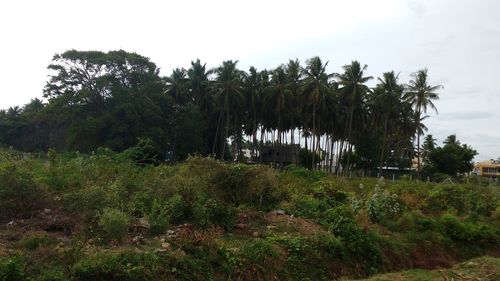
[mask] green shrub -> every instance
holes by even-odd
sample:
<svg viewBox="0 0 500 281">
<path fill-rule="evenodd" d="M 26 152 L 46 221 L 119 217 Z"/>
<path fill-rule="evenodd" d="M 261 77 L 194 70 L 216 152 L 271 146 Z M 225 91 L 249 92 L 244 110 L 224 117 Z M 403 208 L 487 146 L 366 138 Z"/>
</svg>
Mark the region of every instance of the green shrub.
<svg viewBox="0 0 500 281">
<path fill-rule="evenodd" d="M 329 233 L 318 233 L 314 235 L 311 239 L 311 240 L 315 245 L 318 248 L 324 251 L 329 254 L 336 256 L 340 256 L 342 255 L 344 251 L 342 243 L 339 239 L 340 238 L 335 237 L 332 233 L 328 232 Z"/>
<path fill-rule="evenodd" d="M 279 255 L 274 248 L 272 242 L 264 239 L 255 239 L 247 243 L 242 246 L 241 251 L 243 257 L 248 263 L 253 264 L 261 264 L 266 265 L 266 263 L 273 263 L 273 260 Z"/>
<path fill-rule="evenodd" d="M 135 162 L 140 165 L 159 164 L 161 160 L 161 151 L 156 143 L 154 143 L 151 139 L 147 138 L 138 138 L 138 141 L 136 145 L 127 149 L 119 154 L 118 154 L 117 158 L 121 160 L 130 160 Z"/>
<path fill-rule="evenodd" d="M 0 281 L 22 281 L 27 280 L 22 270 L 22 267 L 20 263 L 17 258 L 12 258 L 4 259 L 0 258 Z"/>
<path fill-rule="evenodd" d="M 367 203 L 367 212 L 372 222 L 376 222 L 375 223 L 384 221 L 386 219 L 390 219 L 401 213 L 403 209 L 396 194 L 392 194 L 378 185 L 376 185 L 375 189 Z"/>
<path fill-rule="evenodd" d="M 16 165 L 8 163 L 0 163 L 0 219 L 10 219 L 18 217 L 27 217 L 35 210 L 41 207 L 45 195 L 33 180 L 30 174 L 28 174 L 19 170 Z"/>
<path fill-rule="evenodd" d="M 304 195 L 294 199 L 290 208 L 291 213 L 301 217 L 304 217 L 316 219 L 321 218 L 324 212 L 331 207 L 325 201 L 317 199 L 310 195 Z"/>
<path fill-rule="evenodd" d="M 472 218 L 476 218 L 480 216 L 488 217 L 497 208 L 499 200 L 498 194 L 493 189 L 486 187 L 477 186 L 469 187 L 469 194 L 467 198 L 470 203 L 469 204 L 470 207 L 469 214 Z"/>
<path fill-rule="evenodd" d="M 261 166 L 252 166 L 241 164 L 231 165 L 218 166 L 213 175 L 208 181 L 211 185 L 209 196 L 227 204 L 231 204 L 236 206 L 241 205 L 248 205 L 263 210 L 270 210 L 276 206 L 284 197 L 283 191 L 279 189 L 277 172 L 269 168 Z"/>
<path fill-rule="evenodd" d="M 290 165 L 288 166 L 287 166 L 285 171 L 295 177 L 303 178 L 307 179 L 312 182 L 318 181 L 324 178 L 327 174 L 323 172 L 315 170 L 311 170 L 300 166 L 294 165 Z M 311 164 L 312 159 L 310 159 L 308 163 L 309 167 Z"/>
<path fill-rule="evenodd" d="M 170 222 L 175 224 L 191 220 L 193 216 L 193 208 L 191 202 L 187 201 L 179 194 L 175 194 L 167 200 L 167 209 L 169 221 Z"/>
<path fill-rule="evenodd" d="M 21 242 L 22 245 L 29 250 L 33 251 L 34 250 L 41 246 L 48 246 L 53 245 L 57 243 L 57 239 L 53 237 L 45 235 L 36 235 L 38 236 L 33 236 L 24 238 Z"/>
<path fill-rule="evenodd" d="M 154 200 L 152 205 L 151 210 L 148 216 L 148 220 L 150 225 L 149 231 L 151 235 L 156 235 L 164 233 L 168 225 L 168 212 L 167 207 L 158 200 Z"/>
<path fill-rule="evenodd" d="M 84 188 L 63 194 L 61 202 L 64 209 L 70 212 L 83 214 L 87 218 L 92 218 L 96 216 L 106 208 L 118 208 L 120 204 L 120 198 L 110 187 L 92 186 L 90 187 Z"/>
<path fill-rule="evenodd" d="M 213 225 L 221 226 L 226 230 L 232 230 L 234 226 L 236 219 L 236 210 L 232 207 L 224 204 L 213 199 L 208 199 L 206 202 L 197 204 L 196 217 L 196 221 L 202 228 L 207 228 Z"/>
<path fill-rule="evenodd" d="M 61 270 L 52 269 L 44 272 L 38 277 L 37 281 L 69 281 L 69 280 Z"/>
<path fill-rule="evenodd" d="M 454 211 L 458 214 L 463 214 L 466 209 L 466 192 L 463 187 L 458 185 L 445 184 L 435 185 L 435 188 L 429 192 L 429 196 L 427 201 L 427 205 L 428 209 L 433 210 L 444 211 L 449 210 Z"/>
<path fill-rule="evenodd" d="M 491 227 L 483 224 L 470 222 L 461 222 L 458 218 L 454 216 L 449 214 L 444 214 L 440 219 L 441 228 L 443 233 L 452 239 L 457 241 L 466 242 L 473 242 L 481 244 L 494 244 L 498 243 L 498 231 Z"/>
<path fill-rule="evenodd" d="M 126 214 L 119 210 L 109 208 L 105 208 L 101 214 L 99 218 L 99 226 L 101 229 L 105 238 L 108 239 L 117 240 L 121 241 L 126 235 L 128 231 L 129 218 Z"/>
<path fill-rule="evenodd" d="M 110 280 L 123 281 L 160 280 L 159 262 L 158 257 L 152 254 L 140 254 L 132 252 L 124 252 L 126 253 L 112 254 L 101 254 L 94 256 L 88 256 L 73 266 L 72 271 L 72 276 L 74 280 L 83 281 L 106 281 Z"/>
<path fill-rule="evenodd" d="M 381 255 L 378 248 L 369 236 L 364 233 L 356 224 L 354 217 L 350 209 L 345 205 L 341 205 L 341 206 L 328 210 L 325 215 L 325 220 L 329 225 L 330 231 L 343 242 L 347 257 L 349 257 L 353 263 L 360 267 L 363 272 L 369 274 L 377 271 L 381 262 Z"/>
</svg>

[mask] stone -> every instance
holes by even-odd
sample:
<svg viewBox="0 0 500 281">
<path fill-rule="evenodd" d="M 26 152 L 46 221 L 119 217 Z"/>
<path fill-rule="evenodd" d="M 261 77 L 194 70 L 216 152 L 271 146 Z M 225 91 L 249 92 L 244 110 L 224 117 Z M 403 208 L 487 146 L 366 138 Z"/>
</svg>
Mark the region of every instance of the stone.
<svg viewBox="0 0 500 281">
<path fill-rule="evenodd" d="M 243 223 L 237 223 L 239 224 L 235 224 L 234 228 L 237 229 L 243 229 L 247 228 L 247 225 Z"/>
<path fill-rule="evenodd" d="M 286 215 L 286 212 L 283 210 L 280 209 L 272 211 L 273 214 L 280 215 Z"/>
<path fill-rule="evenodd" d="M 256 238 L 260 236 L 260 233 L 256 231 L 252 233 L 252 236 Z"/>
<path fill-rule="evenodd" d="M 135 236 L 132 240 L 133 243 L 139 244 L 144 242 L 144 237 L 143 239 L 142 235 L 137 235 L 139 236 Z"/>
<path fill-rule="evenodd" d="M 171 245 L 171 244 L 167 242 L 163 242 L 162 244 L 161 242 L 161 247 L 165 249 L 170 249 Z"/>
<path fill-rule="evenodd" d="M 139 218 L 139 225 L 144 228 L 149 229 L 150 227 L 149 221 L 146 218 L 142 217 L 143 218 Z"/>
</svg>

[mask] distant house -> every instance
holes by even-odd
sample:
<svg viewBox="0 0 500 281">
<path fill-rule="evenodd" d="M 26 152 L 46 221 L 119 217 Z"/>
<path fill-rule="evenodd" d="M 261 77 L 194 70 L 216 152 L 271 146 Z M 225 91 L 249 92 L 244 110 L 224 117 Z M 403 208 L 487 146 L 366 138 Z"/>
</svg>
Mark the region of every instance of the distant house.
<svg viewBox="0 0 500 281">
<path fill-rule="evenodd" d="M 475 164 L 474 171 L 477 175 L 485 177 L 500 177 L 500 159 L 496 160 L 492 160 L 480 162 Z"/>
<path fill-rule="evenodd" d="M 300 146 L 298 145 L 292 146 L 288 145 L 281 147 L 277 146 L 273 148 L 272 146 L 267 146 L 263 147 L 262 152 L 262 163 L 274 163 L 275 160 L 278 165 L 282 163 L 284 166 L 292 164 L 296 164 L 299 163 L 299 156 Z"/>
</svg>

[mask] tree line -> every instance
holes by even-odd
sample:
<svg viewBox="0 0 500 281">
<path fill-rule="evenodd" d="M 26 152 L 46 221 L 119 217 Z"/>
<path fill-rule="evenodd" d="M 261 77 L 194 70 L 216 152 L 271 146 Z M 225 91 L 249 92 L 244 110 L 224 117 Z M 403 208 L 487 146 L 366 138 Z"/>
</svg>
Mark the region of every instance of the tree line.
<svg viewBox="0 0 500 281">
<path fill-rule="evenodd" d="M 255 161 L 261 161 L 263 148 L 270 147 L 279 152 L 287 147 L 303 154 L 303 165 L 332 172 L 354 169 L 381 169 L 385 166 L 408 168 L 414 155 L 420 155 L 420 138 L 427 129 L 424 124 L 428 110 L 437 110 L 433 102 L 439 99 L 438 92 L 442 85 L 430 85 L 426 68 L 411 74 L 411 80 L 404 84 L 395 71 L 388 71 L 376 78 L 367 75 L 367 67 L 356 60 L 342 67 L 342 73 L 327 73 L 328 62 L 314 56 L 302 64 L 295 58 L 270 70 L 250 67 L 247 72 L 238 68 L 238 61 L 229 60 L 214 68 L 209 68 L 199 60 L 192 61 L 189 68 L 175 68 L 168 77 L 162 77 L 157 66 L 146 57 L 121 50 L 108 52 L 71 50 L 54 56 L 53 61 L 48 67 L 50 74 L 44 90 L 44 100 L 36 98 L 22 107 L 15 106 L 0 112 L 0 143 L 23 151 L 70 150 L 90 152 L 103 146 L 120 152 L 145 141 L 155 149 L 160 159 L 169 151 L 174 162 L 184 159 L 190 154 L 205 155 L 227 160 L 242 160 L 247 148 Z M 374 88 L 367 86 L 370 80 L 376 80 Z M 281 161 L 279 157 L 273 161 L 276 166 Z"/>
</svg>

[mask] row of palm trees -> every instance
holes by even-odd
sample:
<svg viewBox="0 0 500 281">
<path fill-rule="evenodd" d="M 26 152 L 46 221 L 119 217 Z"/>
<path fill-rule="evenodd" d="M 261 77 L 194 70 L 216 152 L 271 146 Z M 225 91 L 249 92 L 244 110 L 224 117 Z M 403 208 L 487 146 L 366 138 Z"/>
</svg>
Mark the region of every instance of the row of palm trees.
<svg viewBox="0 0 500 281">
<path fill-rule="evenodd" d="M 216 157 L 223 159 L 227 154 L 229 146 L 236 158 L 241 158 L 244 144 L 248 142 L 254 159 L 261 154 L 264 143 L 270 143 L 276 148 L 281 149 L 286 145 L 301 145 L 312 153 L 311 167 L 322 167 L 331 171 L 342 169 L 361 168 L 365 164 L 382 168 L 390 159 L 411 158 L 415 155 L 420 155 L 420 137 L 426 129 L 422 122 L 427 116 L 427 109 L 436 109 L 433 102 L 439 98 L 437 92 L 442 86 L 429 84 L 427 69 L 420 70 L 413 74 L 408 84 L 402 84 L 394 71 L 384 73 L 377 80 L 376 86 L 372 88 L 366 84 L 374 78 L 366 75 L 367 66 L 355 61 L 343 67 L 343 73 L 327 73 L 327 63 L 314 56 L 303 67 L 298 60 L 292 60 L 271 70 L 258 70 L 252 66 L 247 72 L 238 69 L 236 61 L 225 61 L 217 68 L 209 69 L 198 60 L 191 63 L 190 69 L 177 68 L 166 78 L 167 92 L 180 104 L 192 103 L 215 124 L 211 152 Z M 376 147 L 378 156 L 368 153 Z M 413 141 L 417 142 L 415 152 Z M 322 162 L 318 164 L 318 156 Z"/>
</svg>

